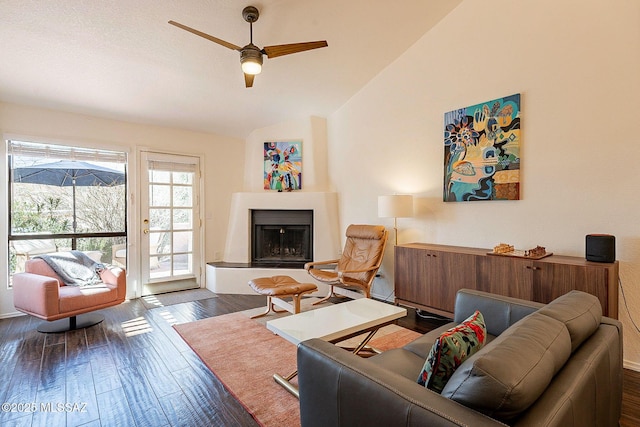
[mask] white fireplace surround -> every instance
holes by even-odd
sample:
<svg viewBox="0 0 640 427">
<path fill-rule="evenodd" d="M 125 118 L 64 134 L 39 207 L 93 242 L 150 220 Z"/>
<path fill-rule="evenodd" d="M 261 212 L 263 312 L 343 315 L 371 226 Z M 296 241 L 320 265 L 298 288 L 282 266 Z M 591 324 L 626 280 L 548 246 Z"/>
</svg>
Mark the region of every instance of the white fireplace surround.
<svg viewBox="0 0 640 427">
<path fill-rule="evenodd" d="M 341 243 L 338 225 L 337 193 L 323 192 L 270 192 L 256 193 L 244 192 L 232 194 L 228 231 L 223 261 L 233 263 L 249 263 L 251 255 L 250 239 L 251 227 L 251 211 L 255 209 L 294 210 L 304 209 L 313 210 L 314 233 L 313 238 L 313 252 L 315 260 L 324 260 L 336 258 L 340 254 L 341 248 Z"/>
<path fill-rule="evenodd" d="M 224 263 L 250 263 L 251 253 L 251 211 L 256 209 L 293 210 L 305 209 L 313 211 L 313 248 L 314 260 L 328 260 L 338 258 L 342 251 L 338 217 L 338 202 L 337 193 L 329 192 L 299 192 L 242 192 L 232 194 L 228 231 L 223 259 Z M 298 280 L 313 281 L 304 270 L 296 269 L 233 268 L 207 266 L 207 287 L 216 293 L 253 293 L 247 285 L 247 279 L 268 275 L 271 276 L 281 274 L 288 275 Z M 325 286 L 319 286 L 319 293 L 325 294 Z"/>
</svg>

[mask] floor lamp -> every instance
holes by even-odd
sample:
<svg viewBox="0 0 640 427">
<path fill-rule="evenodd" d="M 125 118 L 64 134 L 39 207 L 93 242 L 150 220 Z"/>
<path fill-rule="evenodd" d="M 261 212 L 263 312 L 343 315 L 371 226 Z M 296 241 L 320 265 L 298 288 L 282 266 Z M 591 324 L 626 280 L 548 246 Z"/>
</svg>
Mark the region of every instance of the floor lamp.
<svg viewBox="0 0 640 427">
<path fill-rule="evenodd" d="M 398 234 L 397 223 L 397 218 L 402 217 L 409 217 L 413 216 L 413 195 L 389 195 L 387 196 L 378 196 L 378 216 L 384 218 L 394 218 L 395 245 L 397 245 L 397 238 Z"/>
</svg>

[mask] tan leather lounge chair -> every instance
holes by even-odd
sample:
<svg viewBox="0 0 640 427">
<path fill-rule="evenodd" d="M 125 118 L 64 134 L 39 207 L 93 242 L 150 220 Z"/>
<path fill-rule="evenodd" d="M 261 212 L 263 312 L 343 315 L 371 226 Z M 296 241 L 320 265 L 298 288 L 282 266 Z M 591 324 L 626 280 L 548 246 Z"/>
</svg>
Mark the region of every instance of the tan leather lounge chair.
<svg viewBox="0 0 640 427">
<path fill-rule="evenodd" d="M 330 285 L 330 293 L 315 304 L 321 303 L 337 293 L 343 295 L 355 298 L 364 296 L 369 298 L 373 280 L 382 262 L 388 234 L 384 226 L 376 225 L 350 225 L 345 232 L 347 238 L 341 258 L 332 260 L 306 263 L 305 269 L 312 277 L 321 282 Z M 322 269 L 318 267 L 335 265 L 334 269 Z"/>
<path fill-rule="evenodd" d="M 25 273 L 18 273 L 13 276 L 13 291 L 15 308 L 20 311 L 47 321 L 38 326 L 38 331 L 47 333 L 60 332 L 87 327 L 101 322 L 105 317 L 97 313 L 84 314 L 119 304 L 125 300 L 126 290 L 126 275 L 123 269 L 116 267 L 107 268 L 100 273 L 102 283 L 82 287 L 65 285 L 62 280 L 44 260 L 36 258 L 25 261 Z"/>
</svg>

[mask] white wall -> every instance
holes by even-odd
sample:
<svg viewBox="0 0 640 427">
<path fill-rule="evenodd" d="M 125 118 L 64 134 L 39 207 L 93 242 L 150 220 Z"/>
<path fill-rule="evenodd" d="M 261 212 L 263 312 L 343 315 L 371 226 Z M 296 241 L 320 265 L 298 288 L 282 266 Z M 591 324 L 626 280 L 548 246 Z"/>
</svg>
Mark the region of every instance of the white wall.
<svg viewBox="0 0 640 427">
<path fill-rule="evenodd" d="M 22 136 L 27 139 L 73 144 L 88 144 L 89 146 L 129 151 L 131 156 L 129 166 L 130 192 L 135 192 L 135 185 L 131 185 L 137 171 L 136 152 L 140 147 L 180 154 L 202 155 L 205 163 L 201 165 L 204 179 L 205 221 L 205 262 L 213 261 L 215 253 L 221 253 L 224 249 L 231 194 L 242 189 L 242 172 L 244 168 L 244 141 L 227 137 L 163 127 L 142 125 L 61 112 L 0 103 L 0 135 Z M 14 312 L 11 292 L 0 282 L 0 316 Z M 6 215 L 0 215 L 0 241 L 6 241 Z M 137 232 L 135 216 L 131 217 L 129 227 L 134 249 Z M 0 263 L 0 278 L 7 278 L 6 263 Z M 0 176 L 7 177 L 6 162 L 0 162 Z M 0 245 L 0 259 L 7 259 L 6 245 Z M 137 211 L 137 199 L 133 193 L 133 203 L 129 205 L 130 211 Z M 0 188 L 0 199 L 7 200 L 5 185 Z M 135 284 L 129 281 L 128 294 L 132 297 Z M 129 277 L 137 277 L 136 272 L 129 271 Z"/>
<path fill-rule="evenodd" d="M 392 220 L 377 218 L 377 195 L 400 193 L 415 193 L 418 212 L 415 218 L 399 220 L 399 242 L 418 241 L 487 248 L 504 241 L 523 249 L 539 244 L 558 254 L 584 256 L 584 240 L 587 233 L 609 233 L 616 236 L 621 278 L 630 314 L 620 295 L 620 317 L 625 327 L 625 357 L 628 366 L 640 367 L 640 334 L 630 318 L 640 325 L 640 235 L 637 218 L 640 206 L 638 191 L 640 155 L 640 134 L 636 132 L 640 94 L 640 2 L 633 0 L 541 0 L 534 2 L 499 0 L 465 1 L 328 119 L 329 175 L 340 196 L 341 228 L 352 222 L 381 223 L 392 227 Z M 443 115 L 447 111 L 515 93 L 522 93 L 522 160 L 520 201 L 442 203 L 443 159 Z M 392 250 L 390 246 L 384 262 L 383 278 L 375 283 L 374 294 L 385 298 L 393 290 Z"/>
</svg>

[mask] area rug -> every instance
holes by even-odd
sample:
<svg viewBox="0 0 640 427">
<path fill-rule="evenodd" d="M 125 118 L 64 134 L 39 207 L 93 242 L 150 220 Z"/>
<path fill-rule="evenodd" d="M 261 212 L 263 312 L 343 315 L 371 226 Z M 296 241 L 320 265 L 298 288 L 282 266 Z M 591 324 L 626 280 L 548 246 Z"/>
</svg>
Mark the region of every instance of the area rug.
<svg viewBox="0 0 640 427">
<path fill-rule="evenodd" d="M 296 346 L 274 334 L 259 323 L 248 318 L 247 313 L 239 312 L 173 326 L 176 330 L 207 366 L 256 420 L 260 424 L 267 427 L 276 426 L 300 426 L 299 401 L 273 380 L 273 373 L 279 373 L 285 377 L 296 369 Z M 382 329 L 371 342 L 371 346 L 383 350 L 399 347 L 416 338 L 420 334 L 395 325 L 390 325 Z"/>
</svg>

